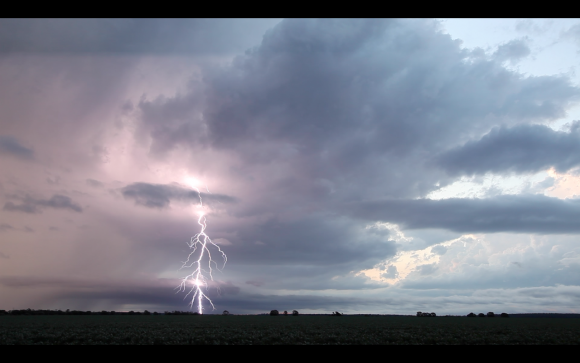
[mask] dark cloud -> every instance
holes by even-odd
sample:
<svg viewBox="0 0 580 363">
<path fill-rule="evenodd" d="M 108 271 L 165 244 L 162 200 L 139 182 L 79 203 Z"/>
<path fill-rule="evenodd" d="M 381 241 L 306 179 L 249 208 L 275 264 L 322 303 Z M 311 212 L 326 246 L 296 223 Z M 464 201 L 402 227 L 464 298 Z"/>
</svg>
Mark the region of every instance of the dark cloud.
<svg viewBox="0 0 580 363">
<path fill-rule="evenodd" d="M 222 286 L 219 293 L 213 289 L 208 290 L 211 298 L 218 310 L 212 310 L 210 306 L 206 306 L 204 312 L 210 314 L 221 313 L 222 309 L 228 310 L 232 313 L 268 313 L 271 309 L 286 310 L 322 310 L 321 312 L 328 313 L 332 311 L 378 304 L 385 300 L 312 295 L 271 295 L 242 293 L 236 288 L 231 294 Z M 59 300 L 69 302 L 77 308 L 87 309 L 105 303 L 109 306 L 121 306 L 138 304 L 142 306 L 151 306 L 157 311 L 189 310 L 189 298 L 184 298 L 182 293 L 176 295 L 174 290 L 169 287 L 130 287 L 124 288 L 106 288 L 102 289 L 69 291 L 59 294 Z"/>
<path fill-rule="evenodd" d="M 200 194 L 203 202 L 211 205 L 213 203 L 235 203 L 236 199 L 230 196 L 218 194 L 205 193 L 199 193 L 195 190 L 186 188 L 176 184 L 169 185 L 142 183 L 134 183 L 121 188 L 121 193 L 125 198 L 134 200 L 135 204 L 144 206 L 150 208 L 157 208 L 161 209 L 169 206 L 171 201 L 177 201 L 197 204 L 200 200 Z"/>
<path fill-rule="evenodd" d="M 221 54 L 235 51 L 240 52 L 254 45 L 255 40 L 259 40 L 264 30 L 279 21 L 274 19 L 1 19 L 0 24 L 0 52 L 86 53 L 117 54 Z"/>
<path fill-rule="evenodd" d="M 414 200 L 455 181 L 459 177 L 433 161 L 433 156 L 481 138 L 499 124 L 511 130 L 517 125 L 549 122 L 563 117 L 569 107 L 579 101 L 580 91 L 566 76 L 526 77 L 505 67 L 504 60 L 514 60 L 526 53 L 524 41 L 503 45 L 495 57 L 480 56 L 439 31 L 437 22 L 429 20 L 314 19 L 285 19 L 265 34 L 260 45 L 235 58 L 230 64 L 204 68 L 202 77 L 192 79 L 184 92 L 143 100 L 138 104 L 140 139 L 153 156 L 167 157 L 169 150 L 190 148 L 192 159 L 205 150 L 236 157 L 223 175 L 237 184 L 244 201 L 228 207 L 229 223 L 213 220 L 212 229 L 231 232 L 226 252 L 236 264 L 236 275 L 245 276 L 242 281 L 260 281 L 257 276 L 267 276 L 261 288 L 274 288 L 279 280 L 289 289 L 363 289 L 371 286 L 361 278 L 344 277 L 348 271 L 359 271 L 392 256 L 406 244 L 390 241 L 391 232 L 364 228 L 368 222 L 389 221 L 407 228 L 450 230 L 459 233 L 504 231 L 550 233 L 579 230 L 574 221 L 578 214 L 575 203 L 552 200 L 510 199 L 426 201 Z M 171 192 L 149 190 L 140 202 L 158 208 L 169 206 Z M 421 247 L 444 241 L 451 233 L 421 237 Z M 438 272 L 425 270 L 425 278 Z M 549 162 L 561 162 L 555 155 Z"/>
<path fill-rule="evenodd" d="M 498 232 L 537 233 L 543 234 L 580 233 L 580 226 L 577 222 L 580 217 L 580 199 L 569 199 L 565 200 L 539 195 L 504 195 L 485 199 L 467 199 L 455 198 L 439 200 L 431 200 L 427 199 L 411 200 L 370 201 L 353 205 L 352 211 L 354 215 L 370 220 L 387 221 L 400 224 L 406 228 L 412 229 L 433 228 L 441 228 L 464 233 L 485 232 L 489 233 Z"/>
<path fill-rule="evenodd" d="M 508 42 L 499 46 L 497 50 L 492 56 L 499 61 L 509 61 L 513 64 L 523 58 L 527 57 L 531 52 L 530 48 L 528 47 L 526 39 L 517 39 Z"/>
<path fill-rule="evenodd" d="M 330 279 L 341 271 L 369 268 L 376 263 L 395 254 L 395 244 L 388 240 L 390 234 L 379 235 L 355 222 L 346 218 L 334 218 L 329 215 L 308 215 L 289 218 L 272 218 L 259 223 L 255 222 L 237 226 L 236 238 L 232 238 L 232 246 L 227 247 L 228 253 L 234 255 L 239 262 L 245 264 L 270 266 L 274 264 L 279 270 L 281 275 L 293 276 L 300 279 L 312 276 L 312 284 L 327 284 Z M 269 276 L 279 275 L 277 271 L 270 271 Z M 318 281 L 315 276 L 322 278 L 324 282 Z M 299 269 L 294 268 L 296 264 L 301 265 Z M 310 283 L 302 281 L 304 287 Z"/>
<path fill-rule="evenodd" d="M 453 175 L 462 175 L 484 174 L 488 172 L 500 173 L 511 172 L 523 173 L 528 172 L 535 172 L 553 167 L 558 171 L 563 173 L 580 165 L 580 132 L 574 128 L 571 132 L 555 131 L 547 126 L 539 125 L 520 125 L 511 128 L 501 127 L 495 128 L 478 140 L 472 141 L 443 153 L 437 160 L 437 164 Z"/>
<path fill-rule="evenodd" d="M 310 199 L 354 199 L 368 197 L 419 197 L 436 188 L 435 183 L 447 184 L 453 180 L 426 162 L 426 157 L 484 134 L 500 121 L 507 125 L 554 120 L 565 115 L 566 108 L 579 100 L 580 92 L 566 77 L 524 77 L 505 68 L 499 60 L 472 57 L 472 52 L 463 49 L 447 35 L 439 32 L 437 22 L 428 20 L 290 19 L 281 22 L 265 34 L 261 44 L 235 59 L 229 67 L 207 68 L 201 81 L 195 81 L 188 93 L 141 102 L 141 131 L 151 137 L 151 153 L 161 154 L 177 145 L 188 145 L 193 149 L 212 146 L 235 153 L 245 163 L 239 168 L 249 174 L 251 167 L 262 167 L 261 174 L 266 176 L 268 165 L 283 165 L 293 179 L 284 194 L 296 196 L 308 185 L 318 184 L 321 188 Z"/>
<path fill-rule="evenodd" d="M 18 140 L 13 137 L 9 136 L 0 136 L 0 153 L 2 153 L 17 157 L 18 158 L 26 160 L 31 160 L 34 156 L 34 152 L 30 149 L 25 147 L 18 142 Z"/>
<path fill-rule="evenodd" d="M 516 126 L 558 120 L 579 100 L 580 91 L 566 76 L 528 77 L 506 68 L 506 60 L 515 61 L 529 50 L 523 42 L 503 44 L 491 58 L 482 51 L 466 49 L 439 30 L 438 21 L 418 19 L 291 19 L 282 21 L 249 46 L 250 34 L 239 31 L 246 20 L 104 20 L 17 20 L 0 21 L 12 36 L 0 35 L 0 47 L 4 50 L 2 79 L 9 80 L 3 123 L 14 136 L 33 135 L 25 139 L 41 151 L 63 177 L 61 185 L 82 182 L 76 189 L 102 187 L 100 180 L 120 179 L 114 192 L 90 199 L 92 214 L 78 215 L 72 227 L 59 225 L 59 234 L 71 241 L 80 226 L 90 224 L 95 243 L 84 244 L 78 256 L 86 257 L 87 248 L 94 248 L 94 266 L 81 266 L 86 273 L 109 274 L 102 282 L 30 286 L 63 291 L 55 300 L 86 306 L 136 304 L 183 310 L 187 305 L 171 284 L 115 282 L 134 271 L 155 276 L 174 266 L 189 252 L 185 243 L 198 229 L 187 213 L 129 213 L 132 204 L 158 209 L 199 202 L 197 191 L 177 184 L 132 183 L 172 175 L 155 171 L 160 166 L 217 179 L 225 195 L 202 193 L 203 200 L 213 206 L 207 233 L 230 242 L 225 248 L 229 261 L 223 274 L 236 279 L 215 302 L 233 312 L 278 309 L 337 309 L 363 307 L 421 310 L 427 305 L 439 307 L 490 303 L 490 297 L 456 296 L 422 285 L 429 293 L 388 290 L 357 272 L 382 263 L 386 277 L 395 278 L 400 271 L 384 262 L 400 251 L 410 251 L 459 237 L 457 233 L 490 232 L 577 233 L 578 202 L 528 196 L 431 201 L 418 199 L 457 180 L 461 174 L 489 169 L 498 173 L 523 172 L 549 166 L 565 168 L 577 162 L 558 142 L 560 137 L 573 143 L 574 126 L 568 134 Z M 455 162 L 435 162 L 432 156 L 450 157 L 459 148 L 477 145 L 487 137 L 502 145 L 503 137 L 525 156 L 484 156 L 480 167 L 456 157 Z M 33 213 L 56 205 L 30 198 L 9 199 L 3 209 Z M 529 144 L 513 142 L 523 132 L 537 133 L 548 150 L 529 155 Z M 408 278 L 431 282 L 443 275 L 443 267 L 419 267 Z M 395 230 L 369 227 L 376 220 L 401 224 L 406 237 Z M 187 57 L 171 63 L 157 54 L 214 55 L 221 57 Z M 521 271 L 531 262 L 511 256 L 506 264 Z M 85 259 L 73 257 L 66 266 L 73 271 Z M 432 250 L 441 260 L 453 254 L 437 247 Z M 480 286 L 498 286 L 498 273 Z M 14 280 L 6 292 L 32 282 Z M 547 178 L 543 185 L 529 185 L 528 193 L 554 182 Z M 341 297 L 326 296 L 319 291 L 340 291 Z M 497 159 L 521 164 L 521 169 L 503 164 Z M 13 182 L 2 179 L 7 192 L 12 192 Z M 44 231 L 54 221 L 33 228 Z M 27 56 L 6 55 L 10 52 L 26 52 Z M 522 270 L 509 263 L 522 260 Z M 240 48 L 249 50 L 230 60 Z M 472 152 L 473 163 L 482 156 Z M 117 201 L 119 194 L 130 202 Z"/>
<path fill-rule="evenodd" d="M 82 212 L 82 207 L 74 202 L 73 202 L 71 198 L 63 195 L 55 194 L 49 200 L 41 199 L 37 199 L 30 196 L 27 196 L 23 198 L 17 198 L 22 201 L 20 204 L 16 204 L 10 201 L 5 203 L 3 210 L 15 212 L 21 212 L 33 214 L 36 213 L 40 213 L 44 208 L 63 209 L 67 209 L 76 212 Z"/>
</svg>

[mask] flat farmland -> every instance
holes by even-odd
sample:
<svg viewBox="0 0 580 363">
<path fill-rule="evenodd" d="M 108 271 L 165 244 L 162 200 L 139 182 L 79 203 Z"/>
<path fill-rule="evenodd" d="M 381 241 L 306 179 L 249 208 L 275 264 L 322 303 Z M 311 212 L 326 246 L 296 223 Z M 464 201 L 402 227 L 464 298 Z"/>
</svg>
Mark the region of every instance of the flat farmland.
<svg viewBox="0 0 580 363">
<path fill-rule="evenodd" d="M 580 319 L 550 318 L 482 318 L 450 317 L 422 318 L 407 316 L 280 316 L 251 315 L 229 316 L 210 315 L 196 316 L 158 316 L 0 316 L 0 345 L 110 345 L 192 345 L 353 345 L 410 345 L 436 344 L 447 345 L 465 345 L 510 344 L 523 345 L 550 344 L 580 344 Z"/>
</svg>

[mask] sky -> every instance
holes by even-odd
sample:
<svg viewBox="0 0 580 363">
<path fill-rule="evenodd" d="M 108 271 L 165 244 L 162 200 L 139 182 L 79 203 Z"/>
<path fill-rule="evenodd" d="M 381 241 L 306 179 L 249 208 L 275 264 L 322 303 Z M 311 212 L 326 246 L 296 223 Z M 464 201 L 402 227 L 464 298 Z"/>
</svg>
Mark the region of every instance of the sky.
<svg viewBox="0 0 580 363">
<path fill-rule="evenodd" d="M 176 289 L 191 269 L 181 267 L 190 252 L 189 241 L 200 229 L 199 214 L 206 215 L 208 236 L 228 255 L 226 265 L 214 246 L 213 279 L 203 288 L 216 307 L 204 304 L 204 313 L 264 313 L 273 309 L 317 313 L 414 314 L 417 310 L 462 316 L 470 312 L 580 312 L 580 19 L 0 19 L 0 309 L 48 309 L 185 311 L 191 299 Z"/>
</svg>

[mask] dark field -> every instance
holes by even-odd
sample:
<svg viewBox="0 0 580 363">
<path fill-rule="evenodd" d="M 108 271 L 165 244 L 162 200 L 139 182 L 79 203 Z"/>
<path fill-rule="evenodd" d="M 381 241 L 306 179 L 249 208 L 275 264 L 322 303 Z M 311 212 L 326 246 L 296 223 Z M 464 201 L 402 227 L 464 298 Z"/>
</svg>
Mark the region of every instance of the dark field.
<svg viewBox="0 0 580 363">
<path fill-rule="evenodd" d="M 340 317 L 324 316 L 211 316 L 158 316 L 0 316 L 0 345 L 27 344 L 56 344 L 60 345 L 97 344 L 275 344 L 580 344 L 580 319 L 544 318 L 482 318 L 448 317 L 424 318 L 401 316 L 344 316 Z"/>
</svg>

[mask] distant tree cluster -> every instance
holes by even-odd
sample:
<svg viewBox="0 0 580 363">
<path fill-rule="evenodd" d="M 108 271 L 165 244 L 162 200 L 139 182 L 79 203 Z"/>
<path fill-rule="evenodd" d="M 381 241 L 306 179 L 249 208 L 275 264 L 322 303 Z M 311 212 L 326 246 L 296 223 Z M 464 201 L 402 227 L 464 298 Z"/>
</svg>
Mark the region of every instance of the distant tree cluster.
<svg viewBox="0 0 580 363">
<path fill-rule="evenodd" d="M 271 316 L 276 316 L 280 315 L 279 311 L 277 310 L 271 310 L 269 314 Z M 291 315 L 294 316 L 298 316 L 299 314 L 300 313 L 296 310 L 293 310 Z M 282 313 L 286 316 L 289 315 L 287 310 Z"/>
<path fill-rule="evenodd" d="M 416 316 L 419 317 L 436 317 L 436 313 L 432 312 L 431 313 L 425 312 L 419 312 L 421 311 L 417 312 Z"/>
<path fill-rule="evenodd" d="M 468 314 L 467 317 L 494 317 L 496 316 L 494 312 L 489 312 L 486 314 L 481 313 L 477 314 L 477 315 L 472 312 Z M 501 313 L 499 317 L 506 318 L 510 316 L 506 313 Z"/>
</svg>

